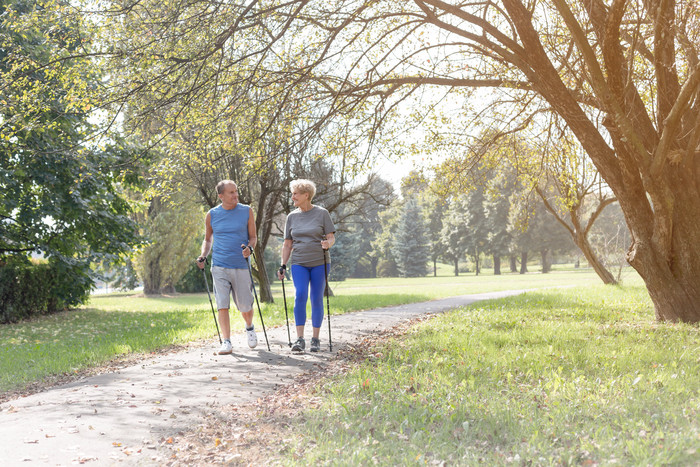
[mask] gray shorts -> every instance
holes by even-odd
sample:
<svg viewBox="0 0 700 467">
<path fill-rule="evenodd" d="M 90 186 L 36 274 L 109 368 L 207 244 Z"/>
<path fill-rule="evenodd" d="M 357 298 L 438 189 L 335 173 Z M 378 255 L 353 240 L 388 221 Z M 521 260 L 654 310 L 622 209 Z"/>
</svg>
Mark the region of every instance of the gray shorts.
<svg viewBox="0 0 700 467">
<path fill-rule="evenodd" d="M 253 294 L 249 271 L 246 269 L 234 269 L 221 267 L 212 265 L 211 270 L 212 275 L 214 292 L 217 305 L 217 309 L 230 309 L 230 296 L 233 295 L 233 299 L 236 306 L 240 312 L 247 312 L 253 310 Z"/>
</svg>

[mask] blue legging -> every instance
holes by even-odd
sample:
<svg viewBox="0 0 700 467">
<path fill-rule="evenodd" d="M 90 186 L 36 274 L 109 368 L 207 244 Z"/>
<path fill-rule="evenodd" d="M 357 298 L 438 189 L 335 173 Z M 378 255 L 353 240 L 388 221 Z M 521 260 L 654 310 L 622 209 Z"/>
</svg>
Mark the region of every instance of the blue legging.
<svg viewBox="0 0 700 467">
<path fill-rule="evenodd" d="M 307 267 L 299 265 L 291 265 L 291 274 L 296 293 L 294 305 L 294 312 L 295 322 L 297 326 L 305 326 L 307 301 L 309 297 L 309 289 L 310 287 L 311 308 L 312 326 L 315 328 L 320 328 L 322 324 L 324 315 L 323 299 L 325 286 L 325 274 L 324 265 L 312 267 Z M 329 274 L 331 265 L 327 265 Z"/>
</svg>

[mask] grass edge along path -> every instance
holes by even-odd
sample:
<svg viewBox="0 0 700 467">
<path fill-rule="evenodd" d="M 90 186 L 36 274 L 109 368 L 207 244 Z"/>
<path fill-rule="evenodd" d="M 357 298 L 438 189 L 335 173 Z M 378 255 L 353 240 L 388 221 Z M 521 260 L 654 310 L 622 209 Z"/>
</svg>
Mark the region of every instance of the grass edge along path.
<svg viewBox="0 0 700 467">
<path fill-rule="evenodd" d="M 145 297 L 125 292 L 104 296 L 93 296 L 90 303 L 80 309 L 36 318 L 20 323 L 0 326 L 0 402 L 29 393 L 33 393 L 54 385 L 76 380 L 88 375 L 109 371 L 137 361 L 154 353 L 176 350 L 182 346 L 204 344 L 205 339 L 218 346 L 211 308 L 206 293 L 156 297 Z M 456 295 L 519 288 L 530 288 L 577 283 L 594 283 L 598 280 L 592 271 L 577 270 L 538 274 L 517 275 L 445 276 L 402 279 L 397 278 L 348 280 L 331 284 L 336 294 L 330 301 L 332 315 L 348 312 L 424 301 Z M 266 326 L 285 325 L 285 316 L 280 284 L 276 282 L 273 292 L 276 304 L 261 304 Z M 232 312 L 232 332 L 242 332 L 242 319 Z M 293 288 L 288 280 L 287 297 L 290 317 L 292 321 Z M 258 330 L 262 330 L 256 309 L 254 321 Z"/>
<path fill-rule="evenodd" d="M 232 459 L 244 464 L 257 461 L 279 465 L 481 465 L 697 465 L 700 461 L 700 359 L 700 334 L 696 325 L 656 323 L 644 287 L 592 287 L 529 292 L 520 296 L 486 302 L 439 315 L 348 356 L 330 375 L 307 375 L 251 408 L 242 425 L 198 432 L 197 453 L 184 451 L 182 455 Z"/>
</svg>

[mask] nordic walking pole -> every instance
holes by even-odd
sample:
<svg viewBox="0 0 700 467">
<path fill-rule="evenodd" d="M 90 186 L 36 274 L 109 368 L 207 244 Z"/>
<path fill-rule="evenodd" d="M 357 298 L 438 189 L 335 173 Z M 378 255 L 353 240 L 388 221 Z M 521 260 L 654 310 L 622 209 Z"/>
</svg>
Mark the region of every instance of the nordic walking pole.
<svg viewBox="0 0 700 467">
<path fill-rule="evenodd" d="M 290 347 L 292 346 L 288 315 L 286 296 L 285 288 L 284 283 L 284 276 L 281 280 L 282 284 L 283 297 L 285 312 L 287 326 L 288 336 L 288 344 Z M 281 268 L 283 275 L 285 271 Z"/>
<path fill-rule="evenodd" d="M 331 314 L 329 302 L 328 274 L 327 260 L 326 255 L 328 251 L 327 249 L 323 249 L 324 266 L 325 278 L 325 290 L 327 306 L 328 324 L 329 346 L 330 351 L 332 352 L 331 324 Z M 326 236 L 324 234 L 323 239 L 326 240 Z"/>
<path fill-rule="evenodd" d="M 210 303 L 215 323 L 217 329 L 217 333 L 219 338 L 220 344 L 222 344 L 222 341 L 218 325 L 218 323 L 211 296 L 208 285 L 205 268 L 201 268 L 204 277 L 205 287 L 206 288 Z M 203 258 L 200 262 L 207 262 L 207 258 Z"/>
<path fill-rule="evenodd" d="M 262 314 L 260 306 L 258 300 L 258 298 L 252 274 L 252 268 L 250 262 L 251 259 L 254 258 L 253 254 L 253 250 L 248 246 L 242 246 L 242 249 L 249 248 L 251 254 L 247 260 L 250 278 L 251 280 L 251 285 L 253 289 L 256 304 L 258 309 L 261 322 L 268 350 L 270 351 L 269 341 L 267 336 Z"/>
</svg>

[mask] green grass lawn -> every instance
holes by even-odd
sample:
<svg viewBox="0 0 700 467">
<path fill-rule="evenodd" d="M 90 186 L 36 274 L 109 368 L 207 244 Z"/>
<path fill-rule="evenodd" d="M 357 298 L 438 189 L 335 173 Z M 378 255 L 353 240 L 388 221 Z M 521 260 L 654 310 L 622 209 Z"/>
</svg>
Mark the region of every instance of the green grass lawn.
<svg viewBox="0 0 700 467">
<path fill-rule="evenodd" d="M 346 374 L 321 381 L 312 397 L 322 403 L 297 418 L 279 455 L 282 464 L 349 465 L 524 465 L 698 465 L 700 461 L 700 336 L 697 325 L 657 324 L 646 289 L 638 284 L 619 287 L 593 285 L 571 289 L 551 289 L 483 303 L 438 316 L 413 328 L 407 335 L 392 339 L 372 350 L 371 357 Z"/>
<path fill-rule="evenodd" d="M 22 390 L 35 383 L 47 382 L 56 376 L 80 372 L 126 355 L 148 352 L 201 339 L 216 341 L 216 330 L 207 294 L 176 295 L 172 297 L 145 297 L 126 293 L 93 296 L 88 304 L 80 309 L 48 316 L 43 316 L 21 323 L 0 326 L 0 393 Z M 495 276 L 486 272 L 481 276 L 468 275 L 452 276 L 448 268 L 442 268 L 439 276 L 407 279 L 357 279 L 331 283 L 335 296 L 330 299 L 332 314 L 434 299 L 450 296 L 510 289 L 535 288 L 574 284 L 583 285 L 597 284 L 600 280 L 589 270 L 555 271 L 549 274 L 507 274 Z M 283 325 L 285 321 L 281 285 L 278 281 L 273 286 L 274 304 L 261 304 L 266 326 Z M 290 319 L 292 320 L 293 288 L 289 280 L 286 287 Z M 238 316 L 231 315 L 234 332 L 241 323 Z M 256 327 L 261 328 L 256 310 L 255 317 Z"/>
<path fill-rule="evenodd" d="M 466 294 L 515 289 L 537 289 L 520 296 L 475 304 L 422 322 L 405 335 L 384 341 L 347 373 L 320 381 L 312 396 L 316 403 L 303 411 L 270 458 L 282 464 L 378 465 L 494 465 L 517 464 L 534 465 L 700 465 L 700 335 L 697 325 L 656 323 L 650 299 L 637 276 L 628 275 L 622 287 L 601 286 L 596 276 L 588 270 L 560 270 L 550 274 L 441 276 L 410 279 L 357 279 L 332 284 L 331 311 L 337 313 Z M 217 340 L 207 294 L 146 297 L 124 293 L 93 297 L 85 308 L 0 327 L 0 391 L 18 391 L 32 384 L 104 364 L 116 357 L 147 352 L 200 339 Z M 272 288 L 277 303 L 262 305 L 267 327 L 285 323 L 279 282 Z M 288 302 L 291 307 L 291 284 L 287 284 Z M 552 288 L 574 284 L 573 288 Z"/>
</svg>

